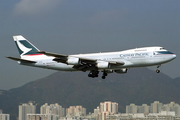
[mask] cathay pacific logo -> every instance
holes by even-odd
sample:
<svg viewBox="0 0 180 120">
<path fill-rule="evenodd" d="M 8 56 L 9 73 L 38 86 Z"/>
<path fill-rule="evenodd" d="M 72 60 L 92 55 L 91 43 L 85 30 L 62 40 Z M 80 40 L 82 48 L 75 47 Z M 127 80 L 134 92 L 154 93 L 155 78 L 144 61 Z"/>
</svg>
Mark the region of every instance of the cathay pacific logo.
<svg viewBox="0 0 180 120">
<path fill-rule="evenodd" d="M 118 56 L 123 57 L 131 57 L 144 56 L 148 56 L 148 53 L 132 53 L 128 54 L 121 54 Z"/>
<path fill-rule="evenodd" d="M 32 50 L 32 48 L 28 48 L 23 45 L 23 44 L 18 41 L 17 40 L 17 44 L 20 50 L 22 51 L 21 56 L 26 54 L 27 53 Z"/>
<path fill-rule="evenodd" d="M 15 41 L 16 44 L 18 49 L 21 56 L 26 55 L 30 55 L 35 54 L 33 55 L 38 54 L 37 52 L 39 50 L 37 49 L 28 42 L 29 41 L 23 40 L 19 40 Z"/>
</svg>

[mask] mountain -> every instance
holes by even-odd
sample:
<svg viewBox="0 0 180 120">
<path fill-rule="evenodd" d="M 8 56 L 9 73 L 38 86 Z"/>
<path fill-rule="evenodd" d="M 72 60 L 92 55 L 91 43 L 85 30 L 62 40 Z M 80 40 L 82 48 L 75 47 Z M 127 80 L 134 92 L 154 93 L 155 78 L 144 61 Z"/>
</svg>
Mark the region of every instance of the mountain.
<svg viewBox="0 0 180 120">
<path fill-rule="evenodd" d="M 173 80 L 180 81 L 180 77 L 178 77 Z"/>
<path fill-rule="evenodd" d="M 37 105 L 37 109 L 46 102 L 50 104 L 53 103 L 58 103 L 65 108 L 70 106 L 81 105 L 86 108 L 88 112 L 93 112 L 93 109 L 99 106 L 100 102 L 109 101 L 117 102 L 119 105 L 119 112 L 125 112 L 125 106 L 131 103 L 136 103 L 134 104 L 140 105 L 144 103 L 149 104 L 157 100 L 165 104 L 173 101 L 180 104 L 180 82 L 171 78 L 166 75 L 161 73 L 157 74 L 157 73 L 146 68 L 138 68 L 134 69 L 130 69 L 127 74 L 109 74 L 105 80 L 103 80 L 99 77 L 100 78 L 88 78 L 87 75 L 89 73 L 75 72 L 57 72 L 49 76 L 29 83 L 21 87 L 13 89 L 6 91 L 0 91 L 0 108 L 4 110 L 4 113 L 11 113 L 11 120 L 15 120 L 18 115 L 18 106 L 22 103 L 28 103 L 28 101 L 34 101 Z M 39 111 L 36 112 L 39 113 Z"/>
</svg>

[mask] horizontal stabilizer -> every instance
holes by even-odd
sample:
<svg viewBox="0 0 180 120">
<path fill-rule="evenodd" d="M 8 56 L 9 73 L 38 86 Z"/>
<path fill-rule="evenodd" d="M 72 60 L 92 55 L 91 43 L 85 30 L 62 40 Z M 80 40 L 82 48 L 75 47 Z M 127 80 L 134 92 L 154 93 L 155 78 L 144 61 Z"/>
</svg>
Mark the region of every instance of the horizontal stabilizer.
<svg viewBox="0 0 180 120">
<path fill-rule="evenodd" d="M 13 60 L 18 61 L 29 63 L 36 63 L 36 61 L 27 60 L 19 58 L 13 57 L 6 57 Z"/>
</svg>

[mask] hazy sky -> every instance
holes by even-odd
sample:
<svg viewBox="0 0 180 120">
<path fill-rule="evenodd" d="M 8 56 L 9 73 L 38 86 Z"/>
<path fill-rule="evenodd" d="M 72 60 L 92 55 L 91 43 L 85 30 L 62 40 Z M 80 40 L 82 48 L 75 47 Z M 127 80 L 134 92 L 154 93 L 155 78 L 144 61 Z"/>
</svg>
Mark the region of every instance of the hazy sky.
<svg viewBox="0 0 180 120">
<path fill-rule="evenodd" d="M 0 58 L 1 62 L 0 67 L 0 89 L 8 89 L 17 87 L 34 80 L 47 76 L 56 71 L 24 66 L 20 66 L 14 61 L 5 58 L 5 56 L 10 56 L 19 57 L 18 51 L 12 38 L 13 35 L 22 35 L 26 38 L 41 50 L 58 53 L 65 54 L 87 53 L 113 51 L 119 51 L 132 48 L 148 46 L 162 46 L 177 55 L 177 58 L 169 63 L 161 66 L 161 72 L 164 73 L 173 78 L 180 77 L 180 9 L 180 0 L 1 0 L 0 7 Z M 155 71 L 157 67 L 151 67 Z M 87 72 L 81 74 L 89 74 Z"/>
</svg>

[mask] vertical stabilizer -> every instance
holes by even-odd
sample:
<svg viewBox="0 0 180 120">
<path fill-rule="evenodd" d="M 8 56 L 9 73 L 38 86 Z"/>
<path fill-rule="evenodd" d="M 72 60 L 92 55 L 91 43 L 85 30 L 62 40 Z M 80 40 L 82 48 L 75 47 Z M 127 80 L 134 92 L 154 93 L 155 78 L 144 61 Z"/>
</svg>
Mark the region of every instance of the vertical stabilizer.
<svg viewBox="0 0 180 120">
<path fill-rule="evenodd" d="M 36 52 L 41 50 L 39 50 L 39 49 L 35 47 L 35 46 L 22 36 L 20 35 L 16 36 L 13 36 L 13 38 L 20 54 L 21 58 L 23 58 L 25 56 L 31 56 L 38 55 L 40 54 Z"/>
</svg>

